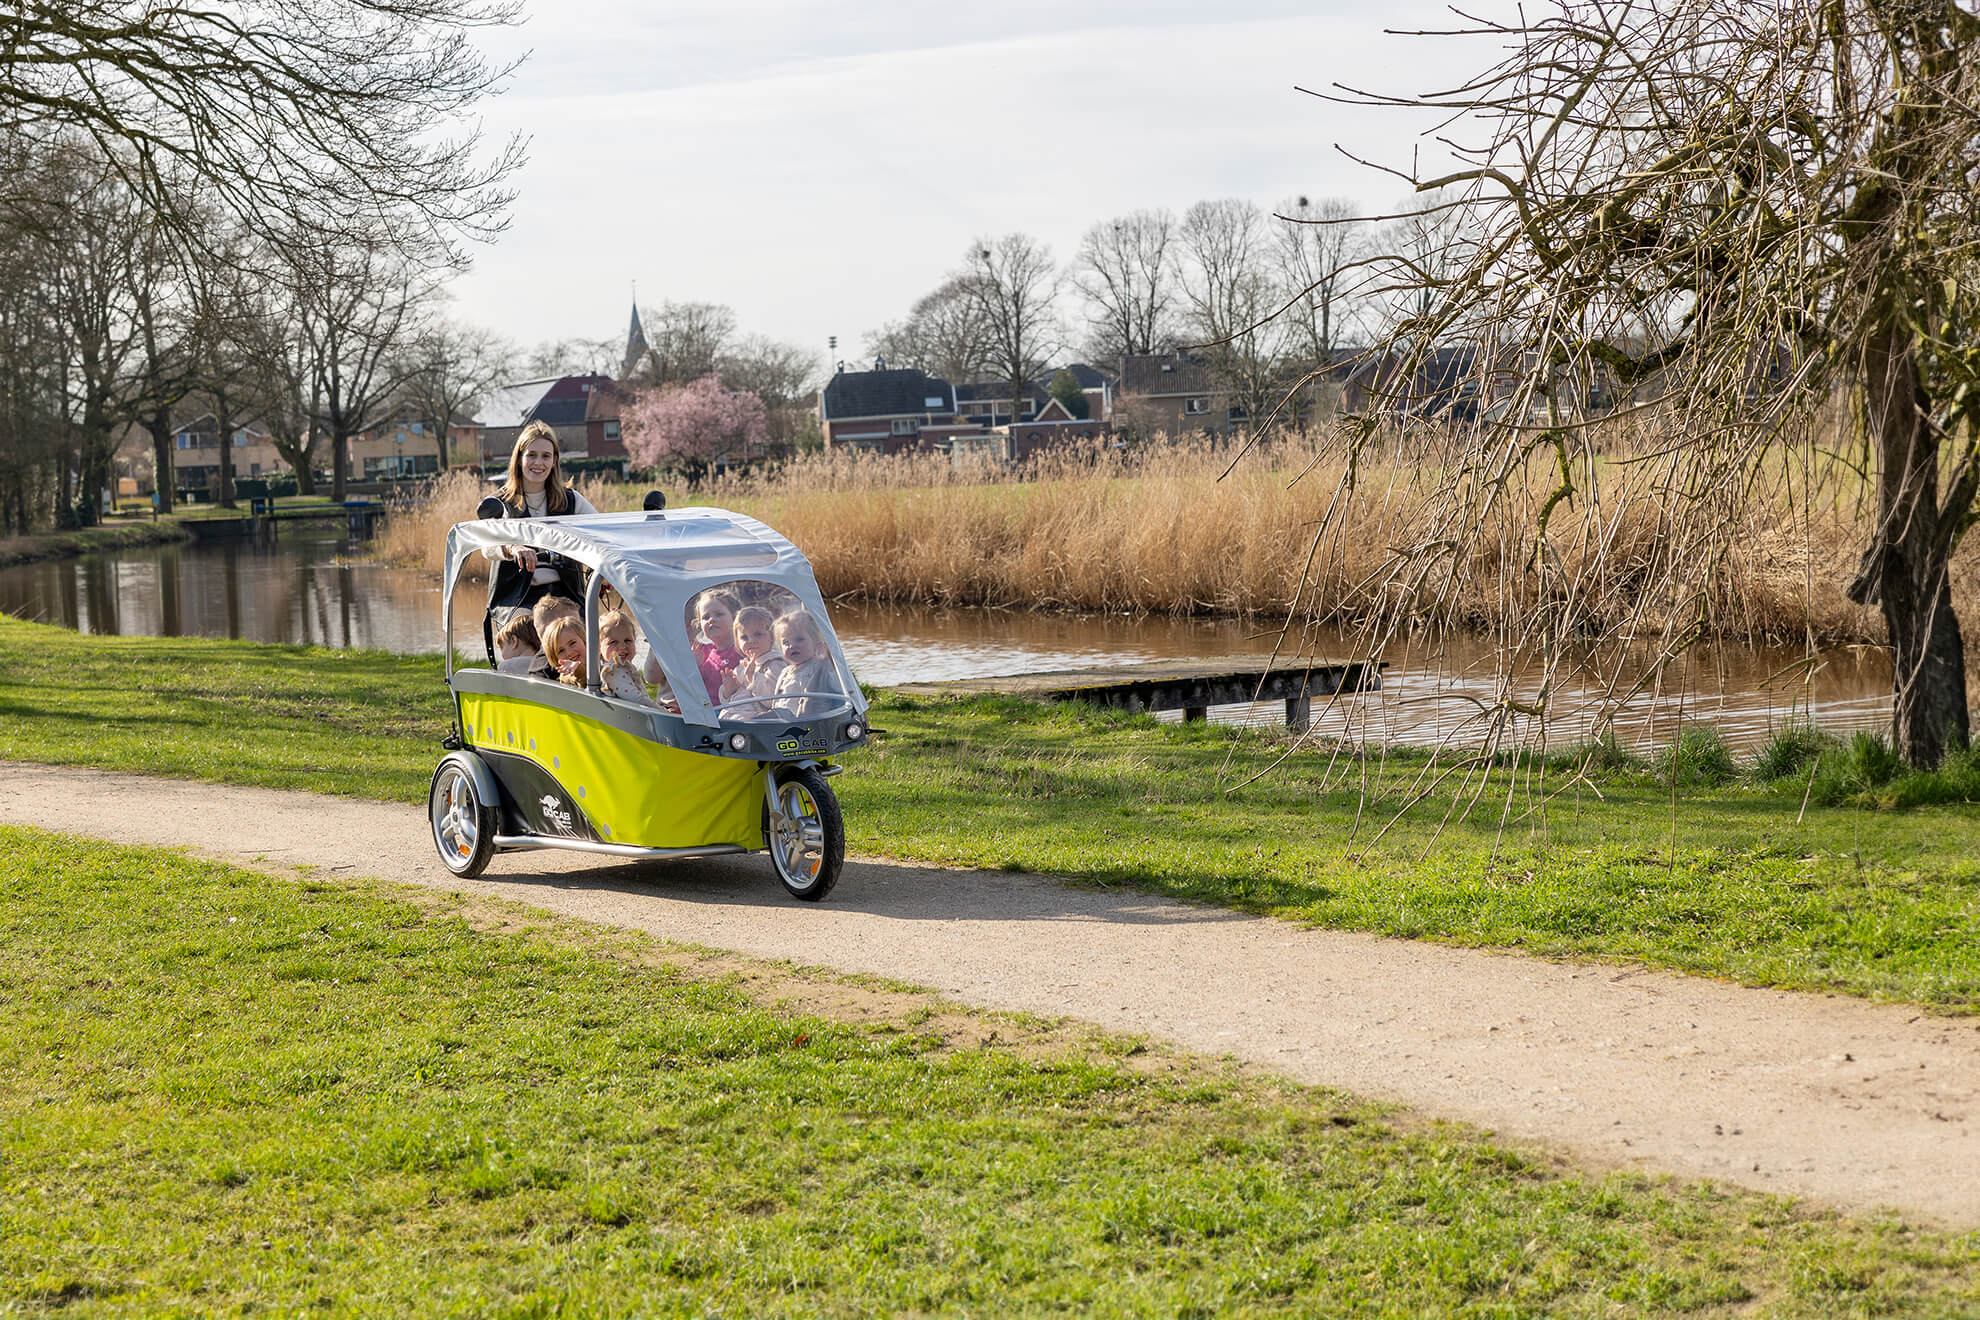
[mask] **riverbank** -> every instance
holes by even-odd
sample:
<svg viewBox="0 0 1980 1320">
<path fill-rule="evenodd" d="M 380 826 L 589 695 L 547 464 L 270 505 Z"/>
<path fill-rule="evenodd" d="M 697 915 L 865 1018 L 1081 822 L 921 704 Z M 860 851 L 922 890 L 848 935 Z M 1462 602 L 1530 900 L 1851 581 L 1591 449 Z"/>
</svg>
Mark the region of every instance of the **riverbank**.
<svg viewBox="0 0 1980 1320">
<path fill-rule="evenodd" d="M 192 535 L 173 517 L 115 522 L 85 529 L 0 539 L 0 568 L 45 560 L 78 557 L 87 554 L 152 546 L 190 540 Z"/>
<path fill-rule="evenodd" d="M 1013 701 L 925 702 L 879 694 L 872 722 L 889 733 L 838 778 L 852 851 L 909 860 L 1060 874 L 1351 931 L 1654 965 L 1760 985 L 1830 990 L 1968 1013 L 1980 1008 L 1980 951 L 1967 936 L 1980 919 L 1980 813 L 1964 805 L 1927 805 L 1897 812 L 1810 802 L 1812 765 L 1770 748 L 1785 776 L 1746 775 L 1699 743 L 1663 762 L 1527 760 L 1478 773 L 1431 773 L 1422 754 L 1357 755 L 1337 748 L 1286 757 L 1284 735 Z M 421 803 L 451 713 L 432 658 L 180 638 L 96 637 L 0 618 L 0 757 Z"/>
<path fill-rule="evenodd" d="M 16 1097 L 1 1214 L 6 1302 L 75 1314 L 309 1309 L 326 1316 L 487 1313 L 811 1315 L 966 1311 L 1179 1314 L 1685 1315 L 1734 1307 L 1774 1315 L 1963 1314 L 1977 1296 L 1972 1238 L 1887 1215 L 1845 1217 L 1714 1184 L 1576 1167 L 1557 1153 L 1079 1025 L 968 1010 L 902 986 L 693 949 L 512 904 L 282 868 L 249 870 L 183 854 L 0 828 L 0 967 L 18 1011 L 0 1051 Z"/>
</svg>

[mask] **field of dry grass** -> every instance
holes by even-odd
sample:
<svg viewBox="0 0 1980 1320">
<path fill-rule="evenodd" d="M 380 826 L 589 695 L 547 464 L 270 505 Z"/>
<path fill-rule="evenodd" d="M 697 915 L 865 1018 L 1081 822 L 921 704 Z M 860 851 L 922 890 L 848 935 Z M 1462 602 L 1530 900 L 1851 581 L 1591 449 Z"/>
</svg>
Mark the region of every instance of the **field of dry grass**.
<svg viewBox="0 0 1980 1320">
<path fill-rule="evenodd" d="M 1878 612 L 1851 604 L 1842 593 L 1867 537 L 1858 472 L 1823 450 L 1777 452 L 1736 513 L 1734 492 L 1691 489 L 1653 437 L 1617 430 L 1576 471 L 1576 492 L 1550 515 L 1544 546 L 1536 550 L 1538 518 L 1562 475 L 1553 451 L 1509 452 L 1498 470 L 1447 465 L 1434 437 L 1388 438 L 1361 453 L 1353 473 L 1354 501 L 1343 503 L 1345 452 L 1328 438 L 1292 439 L 1246 453 L 1230 471 L 1231 449 L 1198 442 L 1153 445 L 1137 453 L 1052 458 L 1021 472 L 956 468 L 939 455 L 883 460 L 841 452 L 806 456 L 767 474 L 715 480 L 697 492 L 670 491 L 676 505 L 715 504 L 759 516 L 806 550 L 826 595 L 937 605 L 1288 617 L 1346 624 L 1400 612 L 1510 635 L 1549 611 L 1566 611 L 1586 635 L 1690 629 L 1749 640 L 1879 642 L 1883 629 Z M 380 537 L 378 553 L 393 562 L 438 571 L 446 526 L 471 515 L 484 487 L 464 474 L 440 484 L 429 502 L 397 511 Z M 600 509 L 636 508 L 644 488 L 587 483 L 581 488 Z M 1955 602 L 1970 616 L 1980 601 L 1980 574 L 1967 554 L 1955 566 Z M 1454 511 L 1484 508 L 1470 536 L 1449 538 Z"/>
</svg>

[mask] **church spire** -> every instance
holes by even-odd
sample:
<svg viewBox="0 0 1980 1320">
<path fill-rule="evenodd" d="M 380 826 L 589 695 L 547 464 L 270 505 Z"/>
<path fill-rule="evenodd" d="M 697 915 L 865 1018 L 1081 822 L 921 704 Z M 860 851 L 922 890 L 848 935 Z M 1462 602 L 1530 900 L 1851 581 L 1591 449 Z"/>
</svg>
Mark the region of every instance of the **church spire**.
<svg viewBox="0 0 1980 1320">
<path fill-rule="evenodd" d="M 632 307 L 625 356 L 620 374 L 621 379 L 629 377 L 641 358 L 647 353 L 649 346 L 643 330 L 635 297 Z"/>
</svg>

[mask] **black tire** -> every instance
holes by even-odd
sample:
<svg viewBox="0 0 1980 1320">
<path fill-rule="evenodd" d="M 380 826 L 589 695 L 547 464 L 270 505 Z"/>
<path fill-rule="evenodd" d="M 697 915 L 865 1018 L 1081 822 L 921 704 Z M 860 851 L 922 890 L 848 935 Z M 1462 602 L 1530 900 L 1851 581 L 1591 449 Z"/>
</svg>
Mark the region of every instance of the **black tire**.
<svg viewBox="0 0 1980 1320">
<path fill-rule="evenodd" d="M 443 759 L 436 769 L 429 788 L 429 822 L 434 843 L 443 863 L 455 876 L 472 879 L 483 872 L 494 854 L 498 820 L 495 804 L 483 800 L 472 761 L 466 753 L 456 752 Z"/>
<path fill-rule="evenodd" d="M 804 901 L 821 901 L 835 885 L 844 863 L 844 836 L 842 815 L 835 795 L 823 775 L 811 767 L 789 767 L 775 771 L 777 811 L 767 802 L 764 809 L 764 836 L 777 875 L 790 895 Z"/>
</svg>

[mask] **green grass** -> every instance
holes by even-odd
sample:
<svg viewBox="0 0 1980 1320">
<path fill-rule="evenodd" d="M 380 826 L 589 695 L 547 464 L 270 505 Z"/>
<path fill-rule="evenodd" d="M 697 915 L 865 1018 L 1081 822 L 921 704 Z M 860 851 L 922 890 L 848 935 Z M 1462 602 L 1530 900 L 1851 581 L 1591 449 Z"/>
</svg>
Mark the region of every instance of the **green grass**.
<svg viewBox="0 0 1980 1320">
<path fill-rule="evenodd" d="M 1550 1160 L 1454 1127 L 1406 1128 L 1366 1105 L 1177 1058 L 1173 1071 L 1136 1071 L 1131 1051 L 951 1047 L 898 1021 L 856 1025 L 764 1009 L 732 983 L 703 981 L 640 951 L 652 945 L 554 923 L 497 934 L 382 885 L 283 880 L 171 854 L 0 828 L 0 1133 L 0 1310 L 9 1314 L 422 1316 L 1019 1314 L 1174 1315 L 1971 1315 L 1980 1305 L 1980 1238 L 1804 1212 L 1781 1200 L 1623 1175 L 1563 1175 Z"/>
<path fill-rule="evenodd" d="M 853 850 L 918 860 L 1052 872 L 1337 927 L 1550 954 L 1624 959 L 1762 984 L 1904 999 L 1959 1013 L 1980 1008 L 1980 810 L 1953 801 L 1893 810 L 1807 805 L 1809 764 L 1783 751 L 1767 764 L 1797 768 L 1769 783 L 1723 780 L 1722 748 L 1700 733 L 1659 766 L 1598 749 L 1595 780 L 1561 791 L 1573 776 L 1557 764 L 1544 780 L 1501 767 L 1483 782 L 1453 778 L 1410 807 L 1426 765 L 1419 754 L 1368 763 L 1303 753 L 1273 768 L 1282 747 L 1270 734 L 1013 701 L 928 702 L 882 695 L 872 717 L 888 733 L 837 780 Z M 188 639 L 100 638 L 0 618 L 0 756 L 421 802 L 449 715 L 437 659 Z"/>
</svg>

